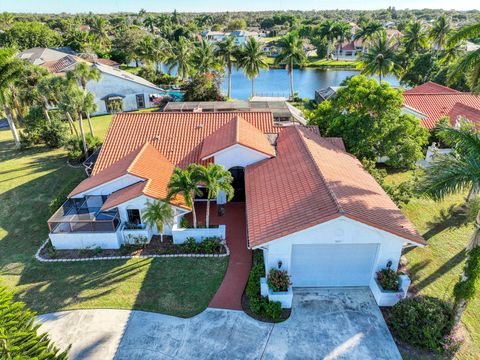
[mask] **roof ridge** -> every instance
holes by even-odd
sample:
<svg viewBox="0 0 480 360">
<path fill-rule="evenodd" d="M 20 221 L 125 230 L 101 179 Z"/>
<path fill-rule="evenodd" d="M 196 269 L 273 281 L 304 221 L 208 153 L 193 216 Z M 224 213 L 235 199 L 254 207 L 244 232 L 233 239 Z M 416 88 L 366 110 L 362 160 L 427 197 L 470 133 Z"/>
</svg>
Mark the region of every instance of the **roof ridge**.
<svg viewBox="0 0 480 360">
<path fill-rule="evenodd" d="M 306 143 L 304 138 L 305 134 L 302 133 L 299 127 L 295 126 L 294 126 L 295 130 L 299 136 L 305 148 L 306 149 L 310 159 L 312 161 L 320 176 L 321 181 L 324 183 L 326 188 L 328 192 L 332 198 L 339 213 L 343 214 L 346 212 L 345 211 L 339 202 L 337 197 L 333 190 L 331 188 L 324 176 L 322 171 L 315 160 L 313 155 L 310 149 Z"/>
<path fill-rule="evenodd" d="M 134 166 L 149 144 L 149 143 L 147 140 L 142 146 L 131 163 L 128 167 L 126 171 L 131 174 L 131 170 Z M 136 176 L 138 175 L 132 174 Z"/>
<path fill-rule="evenodd" d="M 235 143 L 239 144 L 240 142 L 240 119 L 238 115 L 236 115 L 233 119 L 233 121 L 236 121 L 235 138 Z"/>
</svg>

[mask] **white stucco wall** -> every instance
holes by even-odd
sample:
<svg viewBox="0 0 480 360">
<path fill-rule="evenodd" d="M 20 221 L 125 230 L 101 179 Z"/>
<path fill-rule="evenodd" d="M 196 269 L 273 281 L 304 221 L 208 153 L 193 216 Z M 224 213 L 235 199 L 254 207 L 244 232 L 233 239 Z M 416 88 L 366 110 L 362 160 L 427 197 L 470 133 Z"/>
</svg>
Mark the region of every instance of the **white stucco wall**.
<svg viewBox="0 0 480 360">
<path fill-rule="evenodd" d="M 215 154 L 214 157 L 214 162 L 217 164 L 223 165 L 227 170 L 233 167 L 239 166 L 240 167 L 245 167 L 251 164 L 270 158 L 268 155 L 264 154 L 248 148 L 241 145 L 236 144 Z"/>
<path fill-rule="evenodd" d="M 95 98 L 98 109 L 94 115 L 103 114 L 107 113 L 106 105 L 104 100 L 100 100 L 105 96 L 111 94 L 119 94 L 125 96 L 123 99 L 123 111 L 130 111 L 138 109 L 136 99 L 136 94 L 144 94 L 145 108 L 153 107 L 156 105 L 149 101 L 149 95 L 158 93 L 159 90 L 125 79 L 101 72 L 101 79 L 98 82 L 94 81 L 89 81 L 87 84 L 87 90 L 92 92 L 95 94 Z"/>
<path fill-rule="evenodd" d="M 72 249 L 93 249 L 97 247 L 100 247 L 104 249 L 118 249 L 122 243 L 120 231 L 118 229 L 117 232 L 99 233 L 92 232 L 92 233 L 85 232 L 73 233 L 50 233 L 49 237 L 54 247 L 59 250 Z"/>
<path fill-rule="evenodd" d="M 74 198 L 81 198 L 88 195 L 109 195 L 114 192 L 136 183 L 144 179 L 128 174 L 123 176 L 122 176 L 102 185 L 74 196 Z"/>
<path fill-rule="evenodd" d="M 375 272 L 386 267 L 387 261 L 392 260 L 392 269 L 396 270 L 399 262 L 403 245 L 406 241 L 400 237 L 355 221 L 345 217 L 341 217 L 330 221 L 286 236 L 268 243 L 259 247 L 264 249 L 265 267 L 267 273 L 271 267 L 277 268 L 278 261 L 282 261 L 282 269 L 289 271 L 291 266 L 292 245 L 303 244 L 377 244 L 379 245 L 373 272 Z"/>
</svg>

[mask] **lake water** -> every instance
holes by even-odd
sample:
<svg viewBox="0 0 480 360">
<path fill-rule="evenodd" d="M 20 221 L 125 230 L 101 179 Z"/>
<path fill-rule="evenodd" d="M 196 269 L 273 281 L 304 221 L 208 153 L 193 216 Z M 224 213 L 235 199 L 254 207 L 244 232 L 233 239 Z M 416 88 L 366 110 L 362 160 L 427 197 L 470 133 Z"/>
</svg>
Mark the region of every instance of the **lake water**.
<svg viewBox="0 0 480 360">
<path fill-rule="evenodd" d="M 350 70 L 325 70 L 304 68 L 306 69 L 294 69 L 294 90 L 299 93 L 301 98 L 314 98 L 315 90 L 331 86 L 338 86 L 348 77 L 358 75 L 360 71 Z M 288 72 L 284 69 L 271 69 L 267 71 L 263 69 L 255 81 L 255 94 L 261 96 L 281 96 L 288 97 L 290 88 Z M 251 81 L 239 70 L 233 70 L 232 74 L 231 93 L 231 97 L 237 99 L 249 99 L 251 91 Z M 384 79 L 396 87 L 400 84 L 394 76 L 389 76 Z M 225 78 L 222 84 L 222 89 L 226 95 L 227 90 L 227 79 Z"/>
</svg>

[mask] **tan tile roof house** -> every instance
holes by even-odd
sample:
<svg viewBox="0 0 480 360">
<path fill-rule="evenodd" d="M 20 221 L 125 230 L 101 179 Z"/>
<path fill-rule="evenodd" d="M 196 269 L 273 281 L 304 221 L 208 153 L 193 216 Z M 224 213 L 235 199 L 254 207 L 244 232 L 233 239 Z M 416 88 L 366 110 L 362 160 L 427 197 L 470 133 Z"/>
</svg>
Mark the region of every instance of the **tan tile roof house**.
<svg viewBox="0 0 480 360">
<path fill-rule="evenodd" d="M 184 241 L 180 220 L 191 210 L 182 197 L 167 199 L 167 184 L 175 167 L 185 168 L 192 163 L 217 163 L 231 171 L 237 186 L 234 190 L 244 191 L 245 197 L 232 200 L 244 202 L 247 221 L 247 237 L 242 245 L 263 250 L 267 268 L 280 267 L 291 273 L 293 286 L 366 286 L 375 287 L 375 272 L 387 266 L 397 269 L 403 247 L 407 245 L 424 246 L 425 242 L 412 225 L 378 184 L 355 157 L 347 153 L 341 138 L 321 138 L 317 127 L 298 125 L 275 125 L 272 112 L 240 112 L 182 113 L 167 112 L 163 113 L 119 113 L 114 116 L 91 176 L 78 185 L 70 194 L 67 202 L 49 221 L 51 242 L 58 248 L 97 246 L 116 248 L 125 243 L 124 224 L 135 222 L 142 225 L 142 214 L 149 201 L 170 201 L 175 211 L 175 223 L 167 227 L 166 234 L 171 235 L 175 244 Z M 148 238 L 157 233 L 157 228 L 141 227 Z M 202 231 L 217 231 L 210 229 L 194 229 L 200 240 Z M 223 204 L 227 201 L 219 194 L 216 204 Z"/>
</svg>

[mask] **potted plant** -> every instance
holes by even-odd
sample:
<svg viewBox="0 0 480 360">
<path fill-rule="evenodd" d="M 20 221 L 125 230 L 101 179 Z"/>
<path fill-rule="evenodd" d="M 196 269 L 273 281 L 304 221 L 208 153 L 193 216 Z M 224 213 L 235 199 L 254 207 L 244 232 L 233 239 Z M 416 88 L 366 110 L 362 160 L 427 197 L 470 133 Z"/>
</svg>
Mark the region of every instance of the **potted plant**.
<svg viewBox="0 0 480 360">
<path fill-rule="evenodd" d="M 291 305 L 293 297 L 293 293 L 291 288 L 291 284 L 290 277 L 287 271 L 273 268 L 269 271 L 266 281 L 266 285 L 268 286 L 268 297 L 270 301 L 280 301 L 282 308 L 291 308 Z M 262 279 L 261 282 L 262 285 Z"/>
<path fill-rule="evenodd" d="M 386 268 L 381 270 L 376 273 L 376 277 L 377 281 L 381 287 L 384 291 L 391 291 L 396 292 L 400 290 L 400 280 L 399 276 L 396 271 L 395 271 L 390 268 Z"/>
</svg>

